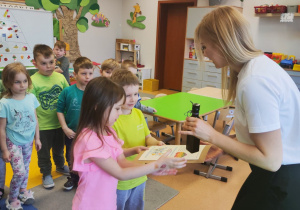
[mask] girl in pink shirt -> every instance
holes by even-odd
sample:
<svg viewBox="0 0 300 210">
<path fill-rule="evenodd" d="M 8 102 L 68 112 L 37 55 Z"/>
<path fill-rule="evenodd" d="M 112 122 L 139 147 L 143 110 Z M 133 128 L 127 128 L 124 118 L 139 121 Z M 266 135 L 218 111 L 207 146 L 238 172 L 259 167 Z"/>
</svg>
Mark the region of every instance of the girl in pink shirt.
<svg viewBox="0 0 300 210">
<path fill-rule="evenodd" d="M 73 147 L 73 170 L 78 171 L 80 178 L 77 190 L 73 200 L 72 209 L 75 210 L 90 209 L 88 210 L 99 209 L 111 210 L 116 209 L 116 192 L 118 180 L 125 180 L 139 177 L 151 173 L 157 175 L 177 174 L 176 168 L 183 168 L 186 164 L 185 158 L 167 158 L 168 152 L 158 160 L 145 165 L 137 164 L 127 161 L 124 157 L 139 153 L 147 147 L 137 147 L 129 149 L 123 151 L 122 147 L 123 141 L 117 138 L 116 133 L 111 127 L 121 114 L 121 107 L 125 101 L 125 94 L 123 88 L 119 86 L 107 78 L 103 77 L 99 77 L 90 81 L 85 90 L 83 97 L 78 130 Z"/>
</svg>

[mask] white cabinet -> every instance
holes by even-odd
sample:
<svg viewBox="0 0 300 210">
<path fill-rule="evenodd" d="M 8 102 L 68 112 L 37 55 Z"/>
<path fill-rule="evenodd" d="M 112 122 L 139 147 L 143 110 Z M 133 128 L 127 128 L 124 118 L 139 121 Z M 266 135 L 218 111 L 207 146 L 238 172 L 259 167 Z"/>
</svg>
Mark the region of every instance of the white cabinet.
<svg viewBox="0 0 300 210">
<path fill-rule="evenodd" d="M 146 79 L 151 79 L 151 68 L 143 67 L 145 68 L 138 68 L 137 71 L 137 76 L 139 80 L 140 86 L 140 87 L 138 88 L 143 89 L 143 80 Z"/>
<path fill-rule="evenodd" d="M 222 78 L 221 73 L 221 69 L 217 69 L 212 62 L 205 62 L 205 66 L 204 68 L 200 66 L 199 61 L 195 60 L 185 59 L 184 62 L 183 80 L 182 85 L 182 90 L 183 92 L 187 92 L 191 90 L 193 88 L 197 88 L 210 87 L 221 88 L 221 82 Z"/>
</svg>

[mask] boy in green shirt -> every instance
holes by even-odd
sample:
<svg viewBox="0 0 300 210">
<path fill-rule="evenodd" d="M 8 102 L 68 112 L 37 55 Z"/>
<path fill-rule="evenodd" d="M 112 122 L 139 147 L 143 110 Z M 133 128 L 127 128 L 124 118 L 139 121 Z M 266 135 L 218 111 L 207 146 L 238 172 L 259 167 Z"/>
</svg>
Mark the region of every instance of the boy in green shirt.
<svg viewBox="0 0 300 210">
<path fill-rule="evenodd" d="M 84 91 L 88 83 L 93 77 L 93 64 L 90 59 L 84 57 L 80 57 L 75 60 L 73 65 L 74 69 L 74 75 L 77 81 L 77 83 L 64 89 L 59 96 L 57 107 L 57 116 L 62 128 L 65 135 L 66 153 L 66 159 L 68 163 L 69 167 L 71 167 L 70 160 L 70 156 L 72 141 L 75 136 L 79 120 L 80 114 L 81 104 Z M 77 186 L 79 180 L 79 176 L 73 172 L 69 172 L 71 177 L 67 177 L 68 181 L 64 185 L 64 190 L 71 190 L 75 186 Z"/>
<path fill-rule="evenodd" d="M 58 97 L 64 88 L 69 87 L 68 83 L 63 75 L 54 71 L 55 67 L 55 63 L 54 54 L 51 48 L 46 45 L 40 44 L 35 46 L 33 51 L 34 57 L 33 65 L 39 70 L 35 74 L 31 76 L 33 89 L 31 91 L 39 101 L 40 105 L 36 110 L 39 123 L 40 135 L 42 146 L 38 153 L 38 165 L 43 176 L 43 186 L 47 189 L 54 188 L 54 183 L 51 174 L 51 170 L 52 166 L 50 152 L 52 147 L 52 154 L 56 167 L 56 171 L 65 175 L 69 175 L 69 170 L 65 164 L 64 153 L 64 140 L 63 132 L 57 117 L 56 110 Z"/>
<path fill-rule="evenodd" d="M 114 123 L 113 127 L 117 134 L 120 139 L 124 140 L 123 148 L 130 148 L 138 146 L 143 146 L 164 145 L 163 141 L 159 141 L 152 137 L 149 130 L 143 114 L 139 109 L 134 108 L 135 105 L 138 99 L 139 82 L 137 77 L 129 71 L 125 69 L 119 69 L 114 71 L 112 75 L 111 80 L 122 86 L 126 94 L 126 99 L 125 103 L 122 107 L 123 114 L 119 116 L 118 120 Z M 142 210 L 144 207 L 144 199 L 145 183 L 147 179 L 146 175 L 138 178 L 125 181 L 119 181 L 117 189 L 117 209 L 129 209 Z M 133 156 L 127 157 L 128 160 L 133 160 L 136 155 L 131 155 Z"/>
</svg>

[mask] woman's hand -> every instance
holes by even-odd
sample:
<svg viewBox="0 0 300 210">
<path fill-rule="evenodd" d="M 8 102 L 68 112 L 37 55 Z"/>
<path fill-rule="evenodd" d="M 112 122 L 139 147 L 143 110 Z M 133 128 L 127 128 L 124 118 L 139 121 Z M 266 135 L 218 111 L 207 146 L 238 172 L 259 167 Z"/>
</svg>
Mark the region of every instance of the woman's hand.
<svg viewBox="0 0 300 210">
<path fill-rule="evenodd" d="M 211 142 L 211 140 L 216 133 L 217 131 L 209 124 L 205 121 L 202 120 L 198 118 L 191 117 L 187 117 L 185 122 L 183 125 L 183 129 L 184 127 L 185 131 L 180 131 L 180 134 L 191 135 L 192 135 L 202 140 L 206 141 Z"/>
<path fill-rule="evenodd" d="M 171 152 L 173 150 L 169 149 L 166 153 L 161 156 L 156 162 L 155 160 L 155 169 L 157 169 L 158 170 L 151 174 L 158 175 L 163 175 L 176 174 L 177 172 L 177 170 L 176 169 L 185 167 L 186 165 L 186 159 L 184 158 L 179 158 L 173 157 L 175 158 L 169 158 L 168 156 Z"/>
</svg>

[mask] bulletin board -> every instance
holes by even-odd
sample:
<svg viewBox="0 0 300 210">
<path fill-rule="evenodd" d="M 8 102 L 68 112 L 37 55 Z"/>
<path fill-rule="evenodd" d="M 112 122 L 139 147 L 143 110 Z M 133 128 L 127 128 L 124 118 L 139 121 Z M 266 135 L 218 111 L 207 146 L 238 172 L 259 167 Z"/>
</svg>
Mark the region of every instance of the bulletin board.
<svg viewBox="0 0 300 210">
<path fill-rule="evenodd" d="M 0 67 L 3 67 L 12 62 L 18 61 L 22 63 L 26 66 L 32 66 L 33 53 L 33 49 L 36 44 L 46 44 L 52 48 L 54 44 L 53 41 L 53 20 L 52 13 L 47 11 L 43 11 L 30 9 L 24 9 L 4 7 L 0 6 Z"/>
</svg>

